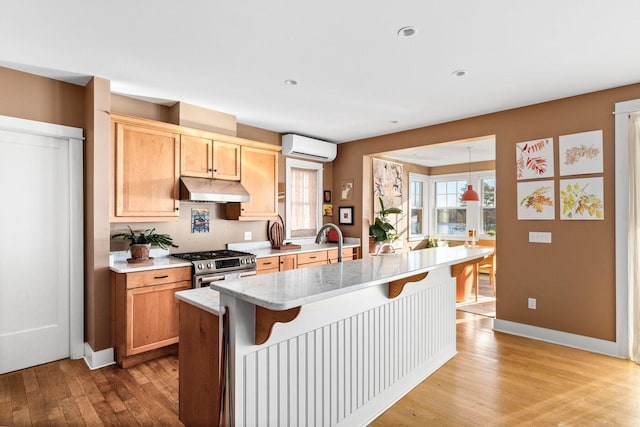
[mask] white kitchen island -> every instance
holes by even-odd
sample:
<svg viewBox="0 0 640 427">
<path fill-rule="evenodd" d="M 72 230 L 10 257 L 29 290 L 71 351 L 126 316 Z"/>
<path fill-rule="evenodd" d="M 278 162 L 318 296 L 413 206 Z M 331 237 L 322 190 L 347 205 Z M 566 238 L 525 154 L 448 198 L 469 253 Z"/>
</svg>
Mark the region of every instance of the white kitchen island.
<svg viewBox="0 0 640 427">
<path fill-rule="evenodd" d="M 228 341 L 226 390 L 229 425 L 245 426 L 278 425 L 366 425 L 456 354 L 455 315 L 456 277 L 466 264 L 474 263 L 490 254 L 493 249 L 454 247 L 428 249 L 399 254 L 371 257 L 344 263 L 216 282 L 210 286 L 220 292 L 220 311 L 228 316 L 225 334 Z"/>
</svg>

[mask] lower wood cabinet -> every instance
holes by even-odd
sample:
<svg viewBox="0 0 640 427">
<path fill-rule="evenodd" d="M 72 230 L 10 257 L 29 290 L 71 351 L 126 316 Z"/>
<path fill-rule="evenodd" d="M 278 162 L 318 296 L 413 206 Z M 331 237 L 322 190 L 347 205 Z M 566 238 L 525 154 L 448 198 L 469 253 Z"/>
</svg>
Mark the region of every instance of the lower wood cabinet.
<svg viewBox="0 0 640 427">
<path fill-rule="evenodd" d="M 179 342 L 178 323 L 178 300 L 174 297 L 175 292 L 191 288 L 191 266 L 129 273 L 119 273 L 111 272 L 112 342 L 116 353 L 116 360 L 119 366 L 127 367 L 155 357 L 176 351 L 176 346 L 169 347 Z"/>
<path fill-rule="evenodd" d="M 297 268 L 304 268 L 317 266 L 324 265 L 328 264 L 328 255 L 326 250 L 322 250 L 324 251 L 319 251 L 302 253 L 297 255 Z"/>
<path fill-rule="evenodd" d="M 279 258 L 281 257 L 275 256 L 259 258 L 256 259 L 256 266 L 257 274 L 265 274 L 269 273 L 278 272 L 280 268 L 280 263 Z"/>
</svg>

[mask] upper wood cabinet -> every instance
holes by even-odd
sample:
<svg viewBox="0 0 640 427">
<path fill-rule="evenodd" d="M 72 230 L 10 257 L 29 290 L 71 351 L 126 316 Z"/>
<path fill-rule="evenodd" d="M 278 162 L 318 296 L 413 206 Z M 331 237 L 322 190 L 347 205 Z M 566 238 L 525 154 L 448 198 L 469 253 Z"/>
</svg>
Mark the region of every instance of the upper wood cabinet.
<svg viewBox="0 0 640 427">
<path fill-rule="evenodd" d="M 181 135 L 180 174 L 186 176 L 223 179 L 226 180 L 240 180 L 240 145 L 226 142 L 218 141 L 196 136 L 186 135 Z"/>
<path fill-rule="evenodd" d="M 181 175 L 240 181 L 251 195 L 251 203 L 227 203 L 227 219 L 244 220 L 263 220 L 277 217 L 277 174 L 279 146 L 249 140 L 121 114 L 112 113 L 111 144 L 111 167 L 110 222 L 134 222 L 177 221 L 179 217 L 179 179 Z"/>
<path fill-rule="evenodd" d="M 180 134 L 168 131 L 124 122 L 114 121 L 113 128 L 115 168 L 113 200 L 114 206 L 112 221 L 117 221 L 178 220 L 178 193 L 180 142 Z"/>
<path fill-rule="evenodd" d="M 251 196 L 251 201 L 246 203 L 226 203 L 227 219 L 244 220 L 260 220 L 276 218 L 277 214 L 278 151 L 279 147 L 274 147 L 275 149 L 260 148 L 249 146 L 241 146 L 241 182 Z"/>
</svg>

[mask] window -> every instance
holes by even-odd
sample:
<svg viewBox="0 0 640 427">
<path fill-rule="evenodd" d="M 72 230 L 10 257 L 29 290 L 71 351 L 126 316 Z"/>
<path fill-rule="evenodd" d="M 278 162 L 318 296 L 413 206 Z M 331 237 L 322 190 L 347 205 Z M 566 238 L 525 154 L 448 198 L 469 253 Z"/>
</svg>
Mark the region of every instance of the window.
<svg viewBox="0 0 640 427">
<path fill-rule="evenodd" d="M 467 174 L 443 175 L 430 177 L 431 187 L 434 194 L 429 201 L 435 205 L 428 210 L 434 215 L 434 219 L 430 221 L 430 235 L 453 238 L 457 237 L 464 238 L 466 229 L 476 228 L 478 237 L 496 234 L 496 180 L 494 171 L 484 171 Z M 468 203 L 461 201 L 462 194 L 466 189 L 468 183 L 472 184 L 475 190 L 479 193 L 481 203 Z"/>
<path fill-rule="evenodd" d="M 286 158 L 286 200 L 285 204 L 286 218 L 286 238 L 295 238 L 314 237 L 322 224 L 321 208 L 322 188 L 322 165 L 318 163 Z"/>
<path fill-rule="evenodd" d="M 428 188 L 429 176 L 417 174 L 409 172 L 409 178 L 410 182 L 409 195 L 410 212 L 409 219 L 409 240 L 424 239 L 428 233 Z"/>
<path fill-rule="evenodd" d="M 463 236 L 467 227 L 467 220 L 466 203 L 460 199 L 465 190 L 467 185 L 467 180 L 454 179 L 445 181 L 436 181 L 435 186 L 435 205 L 436 231 L 434 234 L 440 235 Z"/>
<path fill-rule="evenodd" d="M 484 234 L 495 234 L 496 228 L 496 201 L 495 178 L 486 178 L 481 180 L 481 204 L 482 226 L 481 232 Z"/>
</svg>

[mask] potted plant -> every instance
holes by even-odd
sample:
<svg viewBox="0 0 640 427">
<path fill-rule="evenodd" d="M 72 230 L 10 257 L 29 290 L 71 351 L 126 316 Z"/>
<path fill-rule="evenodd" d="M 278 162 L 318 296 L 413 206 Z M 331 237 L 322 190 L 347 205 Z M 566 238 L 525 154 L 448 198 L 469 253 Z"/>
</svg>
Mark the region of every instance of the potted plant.
<svg viewBox="0 0 640 427">
<path fill-rule="evenodd" d="M 388 215 L 393 214 L 398 214 L 402 213 L 402 209 L 394 207 L 385 208 L 384 203 L 381 197 L 378 197 L 380 205 L 380 209 L 379 216 L 374 219 L 374 223 L 369 226 L 369 237 L 370 243 L 369 248 L 370 252 L 375 252 L 375 246 L 386 241 L 392 242 L 401 236 L 395 229 L 388 219 Z"/>
<path fill-rule="evenodd" d="M 167 234 L 159 234 L 155 232 L 155 228 L 136 233 L 128 225 L 129 233 L 120 233 L 112 235 L 112 238 L 120 238 L 131 241 L 130 242 L 129 248 L 131 252 L 131 260 L 136 261 L 144 261 L 149 259 L 149 253 L 151 245 L 156 245 L 163 249 L 167 249 L 169 247 L 179 247 L 173 243 L 172 238 Z"/>
</svg>

